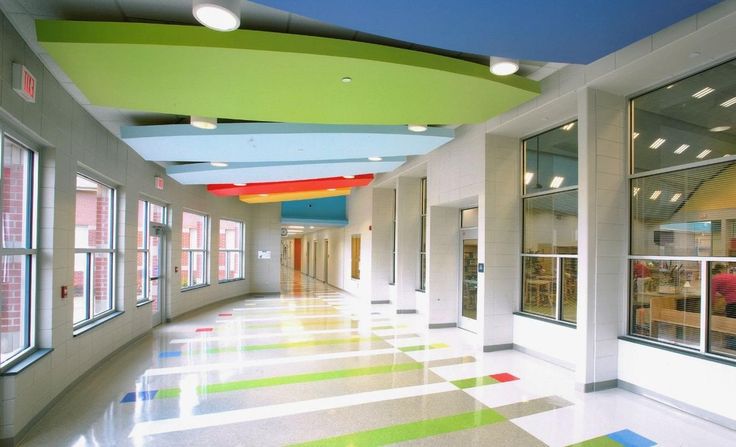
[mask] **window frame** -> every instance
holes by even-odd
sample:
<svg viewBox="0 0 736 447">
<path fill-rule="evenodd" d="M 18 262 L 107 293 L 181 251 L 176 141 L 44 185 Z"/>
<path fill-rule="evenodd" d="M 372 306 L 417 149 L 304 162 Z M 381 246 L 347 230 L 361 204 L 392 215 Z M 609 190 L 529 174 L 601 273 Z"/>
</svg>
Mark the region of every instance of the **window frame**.
<svg viewBox="0 0 736 447">
<path fill-rule="evenodd" d="M 574 191 L 577 193 L 578 207 L 576 218 L 579 219 L 579 184 L 558 188 L 526 193 L 525 175 L 527 171 L 527 141 L 549 132 L 574 123 L 575 133 L 579 127 L 579 118 L 566 119 L 566 120 L 520 139 L 521 163 L 520 172 L 521 172 L 519 185 L 521 194 L 521 225 L 520 276 L 520 289 L 519 314 L 541 320 L 572 327 L 577 327 L 577 321 L 570 321 L 563 319 L 563 299 L 564 275 L 563 268 L 563 259 L 576 259 L 576 268 L 579 267 L 579 252 L 575 254 L 564 254 L 552 253 L 548 254 L 524 252 L 525 247 L 526 201 L 538 197 L 555 195 Z M 529 311 L 524 308 L 525 300 L 525 272 L 524 265 L 527 258 L 553 258 L 555 263 L 555 317 Z M 579 170 L 579 156 L 576 160 Z M 578 156 L 580 151 L 578 138 Z M 576 310 L 577 308 L 577 296 L 576 298 Z M 535 176 L 540 174 L 536 171 Z"/>
<path fill-rule="evenodd" d="M 245 222 L 235 219 L 221 218 L 218 221 L 218 242 L 223 234 L 221 231 L 223 221 L 239 224 L 240 228 L 240 244 L 239 248 L 235 249 L 219 248 L 218 244 L 218 283 L 224 283 L 242 280 L 245 280 Z M 239 276 L 232 278 L 227 278 L 229 270 L 230 258 L 229 253 L 238 253 L 240 260 Z M 220 266 L 219 255 L 225 252 L 225 262 L 224 266 L 226 274 L 226 278 L 221 280 L 219 278 Z"/>
<path fill-rule="evenodd" d="M 152 223 L 160 223 L 151 221 L 151 206 L 154 205 L 161 207 L 163 211 L 162 222 L 160 225 L 168 226 L 168 207 L 161 202 L 142 196 L 138 198 L 138 205 L 142 202 L 145 204 L 144 215 L 143 242 L 143 248 L 140 248 L 136 239 L 136 264 L 137 264 L 138 254 L 143 254 L 143 296 L 136 296 L 136 305 L 140 307 L 153 301 L 150 296 L 149 284 L 150 280 L 150 272 L 149 268 L 150 254 L 149 238 Z M 136 272 L 137 274 L 138 264 L 136 266 Z"/>
<path fill-rule="evenodd" d="M 106 180 L 99 180 L 99 176 L 78 167 L 75 177 L 75 185 L 77 177 L 81 177 L 110 189 L 110 209 L 109 232 L 110 243 L 108 248 L 79 248 L 74 244 L 74 255 L 86 253 L 85 282 L 85 294 L 86 318 L 72 324 L 74 335 L 84 332 L 86 328 L 95 326 L 102 320 L 106 319 L 118 311 L 116 303 L 117 249 L 117 188 Z M 94 297 L 90 287 L 93 277 L 93 259 L 96 254 L 109 254 L 108 290 L 110 303 L 110 308 L 94 316 Z M 75 214 L 77 205 L 75 186 Z"/>
<path fill-rule="evenodd" d="M 416 290 L 420 292 L 426 292 L 427 264 L 426 265 L 427 255 L 427 232 L 428 200 L 427 196 L 428 186 L 428 181 L 426 176 L 420 179 L 420 228 L 419 241 L 418 264 L 418 285 Z"/>
<path fill-rule="evenodd" d="M 392 256 L 391 277 L 388 285 L 395 285 L 396 280 L 397 264 L 397 241 L 396 237 L 397 227 L 397 190 L 395 187 L 393 190 L 393 202 L 392 225 Z"/>
<path fill-rule="evenodd" d="M 0 125 L 0 202 L 4 196 L 2 175 L 6 138 L 29 152 L 30 164 L 26 173 L 28 177 L 25 187 L 28 194 L 28 201 L 25 205 L 26 223 L 24 230 L 26 234 L 26 243 L 24 248 L 3 248 L 0 242 L 0 256 L 25 256 L 25 274 L 26 294 L 24 298 L 26 311 L 23 316 L 24 334 L 27 341 L 22 348 L 0 363 L 0 372 L 6 371 L 26 359 L 38 350 L 38 318 L 37 314 L 38 298 L 36 282 L 38 265 L 38 226 L 39 192 L 39 164 L 40 153 L 30 145 L 8 132 Z"/>
<path fill-rule="evenodd" d="M 186 213 L 198 216 L 203 217 L 204 223 L 202 233 L 202 249 L 197 249 L 185 248 L 180 243 L 181 253 L 188 252 L 188 269 L 187 273 L 188 277 L 187 286 L 180 289 L 182 292 L 205 287 L 210 285 L 209 262 L 209 249 L 211 220 L 209 215 L 204 213 L 188 209 L 183 209 L 181 214 L 182 216 L 182 229 L 181 233 L 183 234 L 183 215 Z M 201 284 L 192 285 L 193 266 L 194 253 L 203 253 L 203 276 Z"/>
</svg>

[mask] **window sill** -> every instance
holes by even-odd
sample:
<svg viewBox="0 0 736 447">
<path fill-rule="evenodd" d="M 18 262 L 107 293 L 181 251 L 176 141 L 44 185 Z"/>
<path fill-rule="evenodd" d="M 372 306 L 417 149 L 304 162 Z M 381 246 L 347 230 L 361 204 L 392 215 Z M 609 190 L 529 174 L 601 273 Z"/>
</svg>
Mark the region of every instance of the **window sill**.
<svg viewBox="0 0 736 447">
<path fill-rule="evenodd" d="M 125 313 L 121 311 L 114 311 L 109 314 L 99 318 L 91 321 L 73 330 L 73 336 L 75 337 L 83 334 Z"/>
<path fill-rule="evenodd" d="M 218 284 L 225 284 L 235 282 L 242 281 L 246 278 L 234 278 L 232 279 L 218 281 Z"/>
<path fill-rule="evenodd" d="M 653 340 L 649 340 L 629 335 L 625 335 L 623 336 L 619 336 L 618 339 L 624 341 L 655 348 L 661 349 L 675 353 L 685 355 L 703 360 L 724 364 L 730 366 L 736 366 L 736 359 L 730 359 L 730 358 L 709 353 L 704 353 L 672 345 L 665 343 L 661 343 Z"/>
<path fill-rule="evenodd" d="M 180 289 L 181 292 L 186 292 L 204 288 L 207 287 L 209 287 L 210 284 L 200 284 L 202 285 L 198 285 Z"/>
<path fill-rule="evenodd" d="M 415 289 L 415 292 L 426 293 L 426 289 Z"/>
<path fill-rule="evenodd" d="M 389 282 L 388 285 L 393 286 L 395 286 L 395 282 Z"/>
<path fill-rule="evenodd" d="M 147 305 L 153 303 L 153 300 L 148 299 L 148 300 L 143 301 L 139 301 L 136 303 L 136 307 L 139 308 Z"/>
<path fill-rule="evenodd" d="M 14 364 L 9 365 L 0 375 L 1 376 L 13 376 L 19 374 L 33 364 L 54 350 L 51 348 L 41 348 L 33 351 L 27 355 L 15 361 Z"/>
<path fill-rule="evenodd" d="M 577 325 L 574 323 L 558 320 L 552 318 L 534 314 L 523 312 L 514 312 L 513 315 L 519 316 L 536 320 L 540 321 L 554 324 L 573 329 L 576 329 Z"/>
</svg>

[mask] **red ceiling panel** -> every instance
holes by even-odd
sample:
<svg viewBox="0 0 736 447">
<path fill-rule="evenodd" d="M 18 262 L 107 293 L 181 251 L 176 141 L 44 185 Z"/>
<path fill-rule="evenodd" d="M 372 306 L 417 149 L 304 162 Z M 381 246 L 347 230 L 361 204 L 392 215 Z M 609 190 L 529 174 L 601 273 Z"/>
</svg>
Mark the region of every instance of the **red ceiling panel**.
<svg viewBox="0 0 736 447">
<path fill-rule="evenodd" d="M 293 181 L 254 183 L 249 183 L 243 186 L 236 186 L 232 184 L 212 184 L 207 186 L 207 190 L 211 193 L 218 196 L 234 196 L 254 194 L 268 194 L 298 192 L 311 191 L 335 188 L 342 188 L 366 186 L 375 178 L 373 174 L 354 175 L 354 178 L 335 177 Z"/>
</svg>

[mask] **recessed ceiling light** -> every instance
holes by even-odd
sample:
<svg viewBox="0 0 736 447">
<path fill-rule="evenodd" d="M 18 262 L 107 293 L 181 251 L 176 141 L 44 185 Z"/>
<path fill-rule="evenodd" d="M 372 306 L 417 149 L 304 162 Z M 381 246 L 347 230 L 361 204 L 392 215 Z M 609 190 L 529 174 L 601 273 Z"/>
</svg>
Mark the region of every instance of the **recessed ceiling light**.
<svg viewBox="0 0 736 447">
<path fill-rule="evenodd" d="M 722 132 L 731 129 L 731 126 L 718 126 L 710 129 L 711 132 Z"/>
<path fill-rule="evenodd" d="M 346 175 L 342 177 L 345 179 L 353 179 L 356 177 L 353 175 Z"/>
<path fill-rule="evenodd" d="M 652 149 L 658 149 L 665 141 L 666 143 L 666 139 L 661 138 L 657 138 L 649 147 Z"/>
<path fill-rule="evenodd" d="M 655 200 L 660 196 L 662 191 L 660 190 L 655 190 L 650 197 L 651 200 Z"/>
<path fill-rule="evenodd" d="M 728 100 L 727 100 L 720 104 L 721 107 L 727 108 L 735 104 L 736 104 L 736 97 L 734 97 Z"/>
<path fill-rule="evenodd" d="M 696 158 L 701 159 L 702 159 L 708 156 L 711 152 L 711 150 L 710 149 L 706 149 L 704 150 L 698 154 Z"/>
<path fill-rule="evenodd" d="M 494 75 L 501 76 L 505 76 L 513 74 L 517 72 L 519 68 L 519 61 L 515 59 L 512 59 L 500 57 L 496 57 L 492 56 L 490 59 L 490 70 Z"/>
<path fill-rule="evenodd" d="M 555 176 L 551 182 L 550 185 L 551 188 L 559 188 L 563 182 L 564 181 L 564 177 L 559 176 Z"/>
<path fill-rule="evenodd" d="M 375 156 L 368 157 L 368 160 L 371 161 L 381 161 L 384 159 L 381 157 L 376 156 Z"/>
<path fill-rule="evenodd" d="M 568 124 L 567 124 L 563 126 L 562 127 L 563 130 L 568 131 L 572 129 L 575 125 L 575 122 L 573 122 Z"/>
<path fill-rule="evenodd" d="M 304 226 L 298 225 L 290 225 L 286 227 L 289 229 L 304 229 Z"/>
<path fill-rule="evenodd" d="M 327 191 L 336 191 L 336 188 L 328 188 Z"/>
<path fill-rule="evenodd" d="M 190 116 L 190 124 L 194 127 L 207 130 L 212 130 L 217 128 L 217 118 L 206 117 L 198 116 Z"/>
<path fill-rule="evenodd" d="M 667 86 L 666 89 L 672 89 L 675 85 L 676 84 L 671 84 Z"/>
<path fill-rule="evenodd" d="M 245 183 L 234 183 L 233 186 L 240 187 L 248 185 Z"/>
<path fill-rule="evenodd" d="M 534 176 L 534 173 L 530 172 L 526 172 L 524 176 L 524 184 L 527 185 L 531 182 Z"/>
<path fill-rule="evenodd" d="M 240 0 L 193 0 L 193 6 L 192 11 L 196 20 L 203 25 L 211 29 L 218 31 L 232 31 L 240 27 Z"/>
<path fill-rule="evenodd" d="M 259 194 L 260 197 L 266 197 L 270 194 L 261 193 L 263 194 Z"/>
<path fill-rule="evenodd" d="M 347 76 L 343 77 L 341 79 L 342 84 L 343 83 L 350 83 L 352 82 L 352 78 Z"/>
<path fill-rule="evenodd" d="M 704 87 L 704 88 L 692 94 L 692 97 L 700 99 L 711 93 L 715 91 L 716 90 L 710 87 Z"/>
<path fill-rule="evenodd" d="M 633 195 L 635 198 L 638 194 L 640 190 L 640 187 L 634 187 L 633 190 Z"/>
<path fill-rule="evenodd" d="M 682 144 L 673 152 L 676 154 L 681 154 L 685 151 L 691 146 L 687 144 Z"/>
<path fill-rule="evenodd" d="M 227 167 L 228 165 L 228 163 L 224 162 L 210 162 L 210 165 L 214 167 Z"/>
<path fill-rule="evenodd" d="M 670 202 L 675 202 L 679 200 L 682 194 L 680 193 L 676 193 L 671 197 Z"/>
<path fill-rule="evenodd" d="M 316 228 L 313 226 L 308 227 L 311 229 L 312 229 Z"/>
<path fill-rule="evenodd" d="M 426 125 L 416 124 L 410 124 L 407 126 L 409 131 L 416 132 L 424 132 L 428 129 Z"/>
</svg>

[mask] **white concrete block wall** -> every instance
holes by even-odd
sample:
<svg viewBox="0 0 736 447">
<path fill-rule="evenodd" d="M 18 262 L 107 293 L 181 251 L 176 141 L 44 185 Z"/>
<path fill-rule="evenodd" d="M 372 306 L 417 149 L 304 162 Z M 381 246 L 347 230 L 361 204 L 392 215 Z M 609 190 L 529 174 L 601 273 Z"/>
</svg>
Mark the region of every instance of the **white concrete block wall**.
<svg viewBox="0 0 736 447">
<path fill-rule="evenodd" d="M 154 189 L 154 175 L 163 175 L 161 166 L 146 162 L 95 120 L 71 98 L 28 48 L 3 15 L 0 22 L 2 72 L 0 76 L 0 123 L 4 131 L 37 149 L 39 154 L 39 246 L 37 278 L 38 345 L 42 348 L 54 348 L 52 352 L 16 375 L 0 377 L 0 439 L 12 438 L 63 390 L 108 355 L 151 329 L 151 306 L 136 307 L 136 258 L 137 200 L 145 197 L 167 204 L 172 215 L 169 249 L 168 287 L 166 291 L 169 317 L 227 298 L 251 292 L 277 292 L 279 287 L 279 261 L 276 255 L 269 261 L 255 261 L 255 249 L 269 249 L 278 256 L 280 208 L 276 205 L 246 205 L 235 199 L 214 198 L 201 187 L 185 187 L 166 177 L 164 191 Z M 80 169 L 115 187 L 117 227 L 115 304 L 121 315 L 78 336 L 73 336 L 72 321 L 73 298 L 60 298 L 60 287 L 73 284 L 75 184 L 76 174 Z M 180 231 L 181 211 L 184 206 L 207 214 L 211 219 L 210 248 L 210 286 L 182 293 L 179 289 L 180 277 L 172 271 L 180 263 Z M 246 280 L 224 284 L 217 283 L 217 224 L 220 217 L 244 221 L 246 228 Z M 26 65 L 37 78 L 38 98 L 36 104 L 24 102 L 10 87 L 12 61 Z"/>
<path fill-rule="evenodd" d="M 373 188 L 371 236 L 371 279 L 372 301 L 383 301 L 390 300 L 389 291 L 389 284 L 391 280 L 393 249 L 393 224 L 394 190 L 387 188 Z"/>
<path fill-rule="evenodd" d="M 460 273 L 460 237 L 459 228 L 460 218 L 459 209 L 452 207 L 443 207 L 433 206 L 428 209 L 427 274 L 427 282 L 425 298 L 427 302 L 429 325 L 444 325 L 457 323 L 460 303 L 459 295 Z"/>
<path fill-rule="evenodd" d="M 372 234 L 370 228 L 372 221 L 373 188 L 355 188 L 348 199 L 348 224 L 344 229 L 344 237 L 342 246 L 343 280 L 343 289 L 356 296 L 363 298 L 368 304 L 372 298 L 371 281 L 371 248 Z M 360 235 L 361 239 L 360 262 L 360 279 L 352 279 L 351 274 L 351 239 L 353 235 Z"/>
<path fill-rule="evenodd" d="M 396 300 L 395 305 L 397 310 L 418 310 L 416 290 L 419 284 L 418 276 L 419 268 L 420 226 L 420 213 L 421 209 L 420 196 L 420 177 L 401 177 L 396 180 L 397 194 L 397 261 L 395 287 L 394 285 Z M 421 293 L 419 297 L 423 302 L 425 294 Z"/>
</svg>

